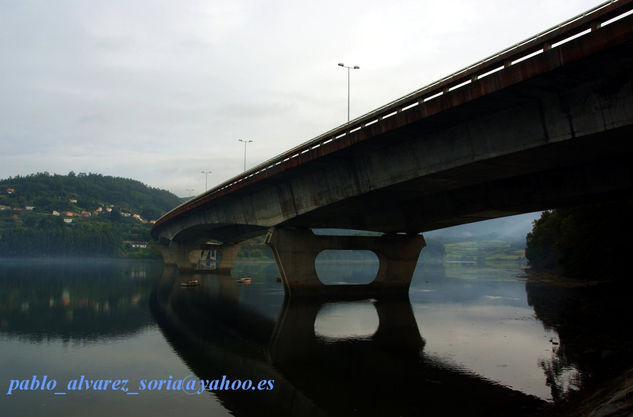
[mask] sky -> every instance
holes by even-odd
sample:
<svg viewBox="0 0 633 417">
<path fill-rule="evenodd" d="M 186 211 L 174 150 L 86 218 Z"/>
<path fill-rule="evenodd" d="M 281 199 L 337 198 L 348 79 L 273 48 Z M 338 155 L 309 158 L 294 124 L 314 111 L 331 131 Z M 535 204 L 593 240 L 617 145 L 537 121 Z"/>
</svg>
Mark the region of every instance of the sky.
<svg viewBox="0 0 633 417">
<path fill-rule="evenodd" d="M 0 0 L 0 178 L 42 172 L 61 174 L 87 172 L 137 179 L 150 186 L 166 189 L 182 197 L 197 194 L 229 179 L 243 171 L 244 145 L 238 139 L 254 141 L 246 146 L 247 169 L 347 121 L 347 71 L 336 64 L 360 66 L 350 74 L 351 118 L 357 117 L 596 6 L 600 1 L 576 0 L 435 0 L 393 1 L 208 0 Z"/>
</svg>

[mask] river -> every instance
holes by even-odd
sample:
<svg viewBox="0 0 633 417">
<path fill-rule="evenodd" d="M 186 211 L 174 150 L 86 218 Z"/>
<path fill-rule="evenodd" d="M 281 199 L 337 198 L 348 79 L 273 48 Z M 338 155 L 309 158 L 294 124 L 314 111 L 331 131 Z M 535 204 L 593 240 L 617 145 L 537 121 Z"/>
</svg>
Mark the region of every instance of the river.
<svg viewBox="0 0 633 417">
<path fill-rule="evenodd" d="M 596 381 L 607 379 L 629 364 L 631 309 L 619 293 L 601 285 L 589 286 L 555 285 L 528 275 L 520 266 L 490 267 L 454 264 L 418 264 L 408 299 L 375 299 L 340 302 L 286 300 L 273 263 L 237 263 L 232 276 L 196 275 L 201 285 L 185 289 L 179 283 L 188 279 L 156 262 L 96 260 L 86 261 L 1 260 L 0 271 L 0 411 L 6 416 L 135 416 L 139 415 L 276 416 L 419 416 L 423 415 L 514 416 L 543 415 Z M 373 265 L 334 262 L 318 267 L 330 282 L 352 281 Z M 215 381 L 215 391 L 200 389 L 200 381 Z M 236 282 L 240 276 L 252 276 L 251 286 Z"/>
</svg>

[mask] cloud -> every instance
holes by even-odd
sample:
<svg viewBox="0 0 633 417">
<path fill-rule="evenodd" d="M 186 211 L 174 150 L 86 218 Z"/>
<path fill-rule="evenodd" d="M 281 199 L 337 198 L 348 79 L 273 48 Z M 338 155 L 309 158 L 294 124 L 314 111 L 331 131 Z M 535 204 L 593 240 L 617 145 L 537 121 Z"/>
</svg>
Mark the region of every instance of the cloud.
<svg viewBox="0 0 633 417">
<path fill-rule="evenodd" d="M 275 1 L 131 0 L 86 1 L 78 0 L 6 0 L 0 3 L 0 52 L 4 60 L 0 68 L 0 177 L 47 170 L 60 173 L 87 171 L 136 178 L 155 186 L 179 191 L 200 182 L 202 168 L 215 170 L 208 183 L 215 184 L 239 172 L 243 149 L 237 139 L 246 137 L 255 141 L 248 146 L 248 165 L 258 163 L 345 122 L 347 113 L 347 73 L 335 64 L 342 62 L 362 67 L 351 76 L 351 114 L 358 116 L 593 6 L 593 2 L 581 0 L 551 4 L 485 0 L 477 2 L 398 1 L 394 2 L 325 0 L 320 2 Z"/>
</svg>

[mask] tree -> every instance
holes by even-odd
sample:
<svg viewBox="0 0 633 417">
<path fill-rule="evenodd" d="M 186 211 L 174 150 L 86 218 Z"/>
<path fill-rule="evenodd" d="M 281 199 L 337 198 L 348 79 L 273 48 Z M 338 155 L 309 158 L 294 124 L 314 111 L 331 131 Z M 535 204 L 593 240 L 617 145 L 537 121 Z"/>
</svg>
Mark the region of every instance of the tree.
<svg viewBox="0 0 633 417">
<path fill-rule="evenodd" d="M 549 211 L 544 212 L 540 219 L 536 220 L 532 230 L 526 237 L 526 257 L 533 269 L 558 270 L 571 277 L 586 279 L 596 279 L 601 278 L 622 279 L 626 276 L 627 264 L 631 248 L 630 236 L 633 231 L 633 219 L 631 215 L 633 207 L 633 200 L 624 200 Z"/>
</svg>

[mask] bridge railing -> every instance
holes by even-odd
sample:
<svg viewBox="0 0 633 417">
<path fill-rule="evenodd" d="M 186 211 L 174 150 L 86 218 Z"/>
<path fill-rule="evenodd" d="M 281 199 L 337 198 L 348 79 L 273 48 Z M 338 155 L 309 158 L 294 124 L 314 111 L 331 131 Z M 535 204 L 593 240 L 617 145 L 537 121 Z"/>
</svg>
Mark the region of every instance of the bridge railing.
<svg viewBox="0 0 633 417">
<path fill-rule="evenodd" d="M 633 0 L 612 0 L 601 4 L 585 12 L 471 65 L 428 85 L 322 134 L 262 163 L 186 202 L 173 209 L 158 220 L 154 228 L 180 214 L 236 190 L 307 161 L 304 155 L 323 146 L 339 140 L 351 134 L 376 124 L 395 115 L 433 100 L 504 69 L 537 56 L 542 53 L 606 26 L 633 13 Z M 321 154 L 317 152 L 316 158 Z"/>
</svg>

